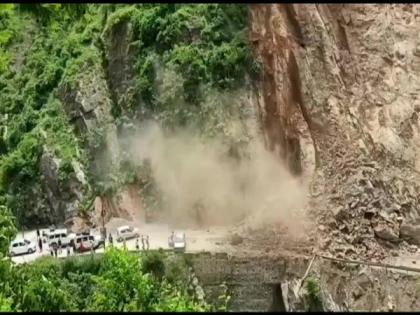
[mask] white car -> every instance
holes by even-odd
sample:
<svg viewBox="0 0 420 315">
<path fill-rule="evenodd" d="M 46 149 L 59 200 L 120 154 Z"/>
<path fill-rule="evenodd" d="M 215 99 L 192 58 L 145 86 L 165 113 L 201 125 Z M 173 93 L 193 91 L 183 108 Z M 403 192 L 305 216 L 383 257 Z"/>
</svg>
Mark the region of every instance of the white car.
<svg viewBox="0 0 420 315">
<path fill-rule="evenodd" d="M 117 241 L 120 242 L 124 240 L 125 238 L 125 240 L 138 237 L 139 236 L 139 232 L 137 228 L 133 228 L 133 227 L 126 225 L 128 226 L 122 226 L 117 229 Z"/>
<path fill-rule="evenodd" d="M 176 250 L 185 250 L 186 244 L 186 237 L 184 232 L 178 232 L 174 234 L 173 233 L 173 237 L 172 234 L 169 239 L 169 246 L 174 248 Z"/>
<path fill-rule="evenodd" d="M 22 239 L 20 240 L 16 240 L 11 243 L 9 249 L 10 256 L 14 256 L 22 254 L 30 254 L 36 252 L 37 244 L 26 239 Z"/>
</svg>

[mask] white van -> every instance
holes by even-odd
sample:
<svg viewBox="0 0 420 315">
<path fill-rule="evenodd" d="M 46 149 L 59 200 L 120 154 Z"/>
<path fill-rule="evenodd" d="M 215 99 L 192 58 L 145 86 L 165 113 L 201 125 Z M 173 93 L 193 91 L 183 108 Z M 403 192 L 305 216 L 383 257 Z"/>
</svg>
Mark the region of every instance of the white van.
<svg viewBox="0 0 420 315">
<path fill-rule="evenodd" d="M 48 241 L 48 245 L 51 247 L 55 245 L 58 246 L 58 241 L 60 238 L 61 242 L 61 246 L 63 247 L 68 246 L 73 238 L 73 235 L 68 235 L 67 230 L 68 229 L 57 229 L 49 232 L 47 237 Z"/>
</svg>

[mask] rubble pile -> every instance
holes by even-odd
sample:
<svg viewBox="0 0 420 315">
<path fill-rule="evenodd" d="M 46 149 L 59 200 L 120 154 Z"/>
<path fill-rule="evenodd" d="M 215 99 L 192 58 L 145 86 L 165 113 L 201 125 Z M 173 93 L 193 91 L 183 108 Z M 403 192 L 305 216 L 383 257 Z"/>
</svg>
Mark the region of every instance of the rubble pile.
<svg viewBox="0 0 420 315">
<path fill-rule="evenodd" d="M 329 252 L 339 258 L 357 258 L 382 259 L 390 253 L 396 253 L 391 249 L 408 249 L 413 250 L 413 245 L 409 248 L 408 244 L 420 244 L 420 226 L 417 226 L 419 203 L 418 186 L 415 181 L 416 174 L 406 173 L 400 164 L 398 168 L 391 164 L 387 163 L 380 164 L 368 158 L 361 158 L 357 159 L 345 159 L 334 166 L 334 175 L 327 179 L 330 185 L 324 186 L 325 192 L 324 203 L 328 209 L 318 217 L 318 229 L 321 235 L 320 249 Z"/>
</svg>

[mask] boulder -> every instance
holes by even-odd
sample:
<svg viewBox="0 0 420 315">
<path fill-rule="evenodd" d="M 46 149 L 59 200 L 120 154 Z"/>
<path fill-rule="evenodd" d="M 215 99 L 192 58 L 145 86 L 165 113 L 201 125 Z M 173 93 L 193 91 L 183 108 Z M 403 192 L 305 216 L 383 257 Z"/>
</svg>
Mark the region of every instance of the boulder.
<svg viewBox="0 0 420 315">
<path fill-rule="evenodd" d="M 407 241 L 409 243 L 417 245 L 420 245 L 420 226 L 417 225 L 403 224 L 400 227 L 400 238 Z"/>
<path fill-rule="evenodd" d="M 398 236 L 394 233 L 393 229 L 387 225 L 383 224 L 381 224 L 374 228 L 374 230 L 375 236 L 381 239 L 392 242 L 398 242 L 399 240 Z"/>
<path fill-rule="evenodd" d="M 230 243 L 232 245 L 238 245 L 242 243 L 243 242 L 243 238 L 237 234 L 233 234 L 235 235 L 232 235 Z"/>
<path fill-rule="evenodd" d="M 356 282 L 358 286 L 359 287 L 363 290 L 365 291 L 372 287 L 373 284 L 372 281 L 369 276 L 365 272 L 361 272 L 358 276 Z"/>
</svg>

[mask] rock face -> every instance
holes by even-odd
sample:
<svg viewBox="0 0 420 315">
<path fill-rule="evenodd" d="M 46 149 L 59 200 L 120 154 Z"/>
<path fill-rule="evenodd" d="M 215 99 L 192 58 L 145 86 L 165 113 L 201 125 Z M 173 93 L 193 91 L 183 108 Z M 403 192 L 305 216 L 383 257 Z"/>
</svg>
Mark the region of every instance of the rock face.
<svg viewBox="0 0 420 315">
<path fill-rule="evenodd" d="M 93 68 L 85 69 L 78 75 L 76 85 L 73 87 L 67 84 L 60 85 L 59 95 L 69 120 L 76 128 L 80 135 L 100 126 L 98 124 L 105 124 L 110 122 L 110 115 L 111 105 L 107 86 L 102 68 L 97 63 Z"/>
<path fill-rule="evenodd" d="M 80 203 L 83 199 L 84 195 L 84 183 L 79 180 L 74 173 L 65 183 L 59 181 L 59 174 L 58 174 L 60 162 L 52 153 L 45 149 L 41 159 L 40 167 L 44 178 L 44 190 L 46 193 L 46 198 L 50 207 L 50 222 L 56 224 L 63 223 L 78 213 Z"/>
<path fill-rule="evenodd" d="M 32 191 L 28 195 L 28 201 L 27 208 L 32 210 L 21 213 L 21 218 L 23 226 L 28 227 L 35 227 L 39 226 L 44 227 L 50 224 L 61 226 L 74 217 L 78 212 L 81 201 L 85 198 L 86 184 L 83 171 L 78 163 L 74 161 L 74 171 L 64 180 L 60 180 L 60 166 L 61 162 L 48 147 L 44 146 L 39 165 L 39 169 L 42 180 L 32 187 Z"/>
<path fill-rule="evenodd" d="M 114 103 L 122 108 L 126 108 L 128 104 L 131 104 L 136 96 L 133 79 L 133 72 L 137 47 L 135 42 L 133 42 L 133 33 L 132 24 L 128 21 L 122 19 L 116 24 L 115 24 L 104 32 L 103 40 L 105 45 L 105 55 L 107 66 L 105 70 L 107 74 L 111 96 Z"/>
<path fill-rule="evenodd" d="M 294 172 L 313 176 L 311 206 L 320 223 L 324 225 L 325 250 L 349 256 L 369 253 L 378 258 L 387 254 L 389 243 L 397 243 L 401 221 L 416 225 L 419 215 L 419 162 L 420 126 L 417 118 L 419 109 L 417 69 L 420 65 L 417 46 L 420 7 L 408 4 L 384 5 L 310 4 L 251 4 L 250 37 L 255 53 L 262 63 L 262 78 L 257 90 L 263 125 L 269 150 L 278 151 L 286 161 L 300 161 L 300 165 L 290 165 Z"/>
</svg>

